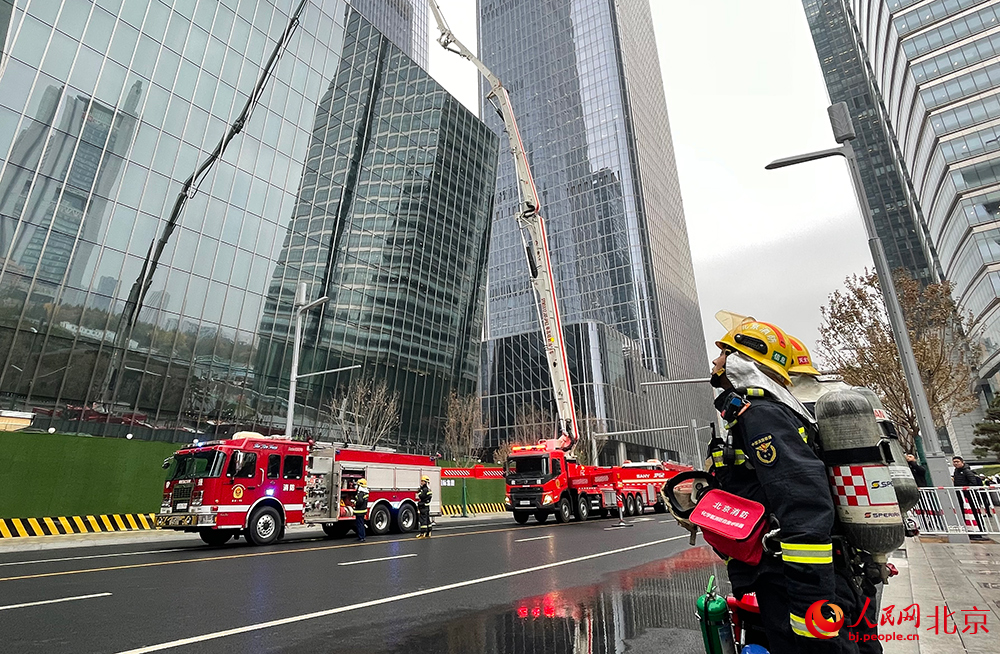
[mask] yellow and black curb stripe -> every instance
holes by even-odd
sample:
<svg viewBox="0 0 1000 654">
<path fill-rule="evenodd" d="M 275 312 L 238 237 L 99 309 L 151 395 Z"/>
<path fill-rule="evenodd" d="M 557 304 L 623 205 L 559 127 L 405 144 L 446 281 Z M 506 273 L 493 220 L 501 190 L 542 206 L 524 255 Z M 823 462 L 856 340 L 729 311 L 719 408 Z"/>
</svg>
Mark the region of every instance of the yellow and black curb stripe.
<svg viewBox="0 0 1000 654">
<path fill-rule="evenodd" d="M 474 504 L 467 504 L 467 512 L 479 514 L 486 513 L 502 513 L 506 511 L 503 503 L 476 503 Z M 462 505 L 442 505 L 442 512 L 444 516 L 458 516 L 462 515 Z"/>
<path fill-rule="evenodd" d="M 8 538 L 86 533 L 144 530 L 155 530 L 154 514 L 107 514 L 63 517 L 25 518 L 0 518 L 0 538 Z"/>
</svg>

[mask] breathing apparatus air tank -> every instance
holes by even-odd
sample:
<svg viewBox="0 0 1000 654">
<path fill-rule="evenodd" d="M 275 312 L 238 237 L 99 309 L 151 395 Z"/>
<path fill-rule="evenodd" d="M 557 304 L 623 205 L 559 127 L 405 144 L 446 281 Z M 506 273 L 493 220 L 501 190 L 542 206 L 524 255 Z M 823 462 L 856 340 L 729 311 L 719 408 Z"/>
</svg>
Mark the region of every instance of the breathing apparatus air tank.
<svg viewBox="0 0 1000 654">
<path fill-rule="evenodd" d="M 904 542 L 905 530 L 902 514 L 893 489 L 893 481 L 880 448 L 881 432 L 873 414 L 872 408 L 865 396 L 853 390 L 846 389 L 827 393 L 818 399 L 815 407 L 824 459 L 834 495 L 835 508 L 847 538 L 855 547 L 869 551 L 879 563 L 885 562 L 885 555 L 895 550 Z"/>
<path fill-rule="evenodd" d="M 864 396 L 871 406 L 883 437 L 883 448 L 888 449 L 888 453 L 883 452 L 887 462 L 897 500 L 901 510 L 905 514 L 918 503 L 920 494 L 916 483 L 905 457 L 904 451 L 895 428 L 877 395 L 870 389 L 858 386 L 852 389 Z"/>
</svg>

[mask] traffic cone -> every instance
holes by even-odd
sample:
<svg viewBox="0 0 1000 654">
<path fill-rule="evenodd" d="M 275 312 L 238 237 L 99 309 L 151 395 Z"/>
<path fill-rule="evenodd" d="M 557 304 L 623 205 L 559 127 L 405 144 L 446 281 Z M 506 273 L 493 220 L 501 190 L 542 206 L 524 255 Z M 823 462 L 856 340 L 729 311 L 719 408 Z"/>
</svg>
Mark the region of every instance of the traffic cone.
<svg viewBox="0 0 1000 654">
<path fill-rule="evenodd" d="M 978 531 L 978 526 L 975 521 L 974 514 L 966 496 L 965 493 L 960 493 L 962 499 L 964 520 L 966 527 L 973 528 Z"/>
<path fill-rule="evenodd" d="M 618 512 L 619 520 L 618 524 L 614 526 L 614 528 L 623 527 L 631 527 L 634 525 L 624 522 L 624 506 L 622 496 L 621 494 L 616 494 L 616 500 Z"/>
</svg>

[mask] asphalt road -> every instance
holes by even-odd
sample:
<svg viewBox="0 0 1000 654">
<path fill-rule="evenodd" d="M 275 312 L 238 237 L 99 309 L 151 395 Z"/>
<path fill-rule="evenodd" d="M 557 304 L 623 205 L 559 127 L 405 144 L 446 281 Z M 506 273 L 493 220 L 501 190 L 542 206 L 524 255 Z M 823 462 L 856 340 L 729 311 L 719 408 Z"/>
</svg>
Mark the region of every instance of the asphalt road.
<svg viewBox="0 0 1000 654">
<path fill-rule="evenodd" d="M 652 514 L 636 520 L 630 529 L 613 529 L 615 519 L 577 523 L 516 526 L 513 521 L 454 527 L 436 532 L 430 540 L 415 540 L 412 535 L 369 538 L 367 543 L 322 538 L 322 532 L 302 532 L 294 539 L 271 547 L 255 548 L 244 543 L 211 548 L 192 535 L 153 544 L 113 545 L 0 554 L 0 650 L 15 652 L 279 652 L 424 653 L 617 652 L 633 641 L 632 651 L 698 652 L 682 643 L 692 642 L 694 603 L 710 574 L 723 572 L 716 558 L 703 547 L 689 548 L 687 535 L 666 516 Z"/>
</svg>

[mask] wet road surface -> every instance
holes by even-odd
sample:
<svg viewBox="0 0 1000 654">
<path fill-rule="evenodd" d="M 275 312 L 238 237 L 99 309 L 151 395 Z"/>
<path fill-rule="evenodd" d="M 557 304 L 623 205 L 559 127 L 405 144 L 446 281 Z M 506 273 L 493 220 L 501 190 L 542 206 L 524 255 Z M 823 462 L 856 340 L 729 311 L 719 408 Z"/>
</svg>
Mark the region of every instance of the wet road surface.
<svg viewBox="0 0 1000 654">
<path fill-rule="evenodd" d="M 706 547 L 689 548 L 687 536 L 667 516 L 638 518 L 631 529 L 613 529 L 614 519 L 580 523 L 516 526 L 512 521 L 442 530 L 426 541 L 397 535 L 370 539 L 364 544 L 320 538 L 312 532 L 270 548 L 254 548 L 243 543 L 215 548 L 201 545 L 196 536 L 158 543 L 0 554 L 0 650 L 22 652 L 230 652 L 499 653 L 559 652 L 564 653 L 656 652 L 699 653 L 693 604 L 711 574 L 724 574 L 723 565 Z"/>
</svg>

